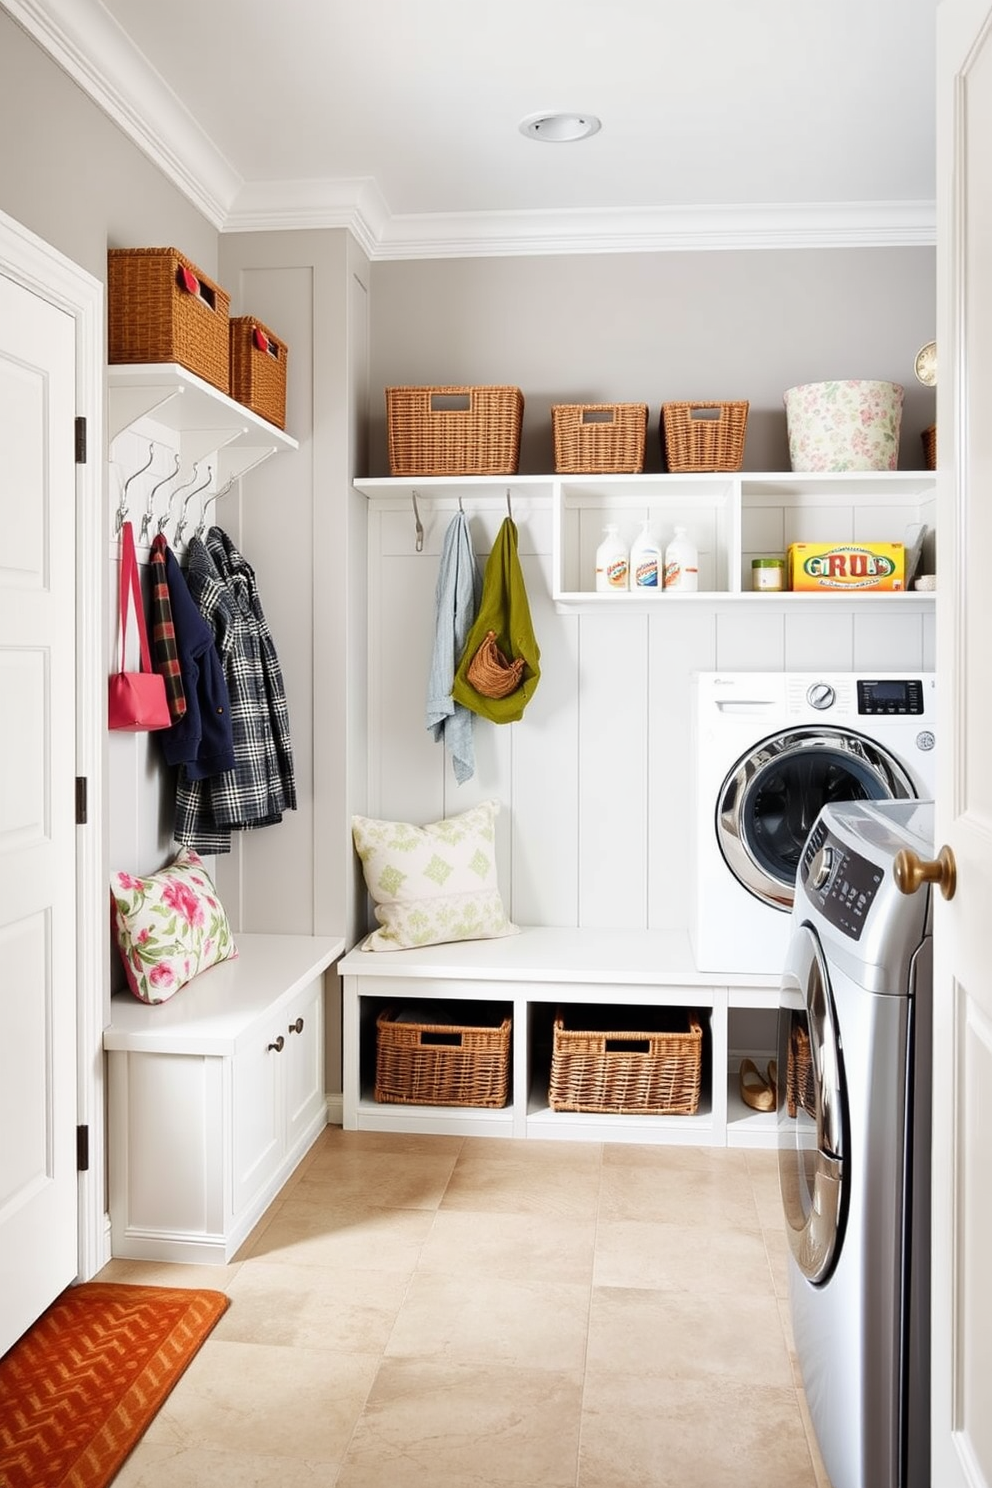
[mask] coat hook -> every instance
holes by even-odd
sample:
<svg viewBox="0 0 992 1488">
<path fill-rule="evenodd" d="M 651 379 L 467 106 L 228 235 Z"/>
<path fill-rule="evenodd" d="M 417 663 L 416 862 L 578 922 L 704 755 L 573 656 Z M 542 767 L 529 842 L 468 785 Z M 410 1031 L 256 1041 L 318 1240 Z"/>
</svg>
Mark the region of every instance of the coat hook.
<svg viewBox="0 0 992 1488">
<path fill-rule="evenodd" d="M 175 546 L 180 543 L 187 524 L 186 513 L 191 500 L 210 485 L 212 480 L 212 466 L 207 466 L 207 479 L 194 489 L 189 491 L 184 500 L 180 517 L 177 522 L 175 534 Z"/>
<path fill-rule="evenodd" d="M 511 502 L 511 494 L 509 486 L 506 490 L 506 495 L 507 515 L 511 521 L 513 517 Z"/>
<path fill-rule="evenodd" d="M 411 492 L 412 501 L 415 518 L 416 538 L 416 552 L 423 552 L 424 536 L 424 531 L 419 512 L 416 492 Z"/>
<path fill-rule="evenodd" d="M 146 508 L 142 518 L 138 544 L 146 542 L 153 512 L 154 499 L 160 489 L 174 479 L 179 472 L 181 461 L 180 455 L 177 451 L 174 455 L 174 467 L 171 473 L 152 487 L 146 502 Z"/>
<path fill-rule="evenodd" d="M 124 483 L 116 515 L 116 535 L 120 535 L 128 511 L 127 500 L 127 492 L 130 485 L 135 478 L 148 470 L 154 459 L 155 445 L 153 441 L 149 446 L 149 457 L 145 464 L 132 474 Z"/>
<path fill-rule="evenodd" d="M 209 506 L 225 495 L 230 490 L 234 483 L 234 477 L 232 477 L 221 491 L 213 493 L 206 498 L 202 505 L 200 521 L 194 531 L 194 535 L 196 539 L 202 540 L 206 529 L 206 516 Z"/>
<path fill-rule="evenodd" d="M 193 472 L 190 480 L 179 486 L 170 494 L 169 502 L 165 512 L 159 520 L 157 526 L 158 533 L 164 533 L 171 511 L 172 504 L 176 497 L 195 483 L 198 475 L 199 462 L 195 462 L 193 466 Z"/>
</svg>

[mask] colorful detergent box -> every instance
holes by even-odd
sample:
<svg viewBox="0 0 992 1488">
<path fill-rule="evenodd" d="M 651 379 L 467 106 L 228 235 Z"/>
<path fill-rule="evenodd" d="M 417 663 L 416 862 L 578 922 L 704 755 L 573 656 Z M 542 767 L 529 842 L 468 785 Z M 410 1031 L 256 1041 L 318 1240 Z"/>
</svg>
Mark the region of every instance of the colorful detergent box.
<svg viewBox="0 0 992 1488">
<path fill-rule="evenodd" d="M 787 558 L 788 589 L 795 591 L 816 591 L 854 593 L 862 591 L 902 591 L 905 587 L 905 552 L 903 543 L 795 543 L 789 546 Z"/>
</svg>

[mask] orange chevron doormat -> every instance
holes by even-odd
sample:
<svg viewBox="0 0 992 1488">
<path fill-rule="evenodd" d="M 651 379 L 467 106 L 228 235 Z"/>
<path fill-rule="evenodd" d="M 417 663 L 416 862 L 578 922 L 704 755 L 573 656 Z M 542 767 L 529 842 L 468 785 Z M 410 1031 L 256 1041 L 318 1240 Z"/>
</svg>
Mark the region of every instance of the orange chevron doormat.
<svg viewBox="0 0 992 1488">
<path fill-rule="evenodd" d="M 104 1488 L 114 1476 L 230 1302 L 227 1296 L 217 1291 L 88 1282 L 65 1291 L 0 1361 L 0 1488 Z"/>
</svg>

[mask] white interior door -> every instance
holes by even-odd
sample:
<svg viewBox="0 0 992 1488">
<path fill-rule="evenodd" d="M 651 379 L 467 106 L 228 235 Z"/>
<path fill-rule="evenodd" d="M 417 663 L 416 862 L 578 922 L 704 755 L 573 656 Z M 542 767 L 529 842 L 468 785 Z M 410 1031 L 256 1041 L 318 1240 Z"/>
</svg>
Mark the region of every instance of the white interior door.
<svg viewBox="0 0 992 1488">
<path fill-rule="evenodd" d="M 5 724 L 0 735 L 0 1132 L 0 1352 L 9 1346 L 77 1274 L 76 1075 L 75 639 L 75 321 L 71 315 L 0 274 L 0 447 L 3 451 L 0 505 L 0 689 Z"/>
<path fill-rule="evenodd" d="M 992 1143 L 992 968 L 988 932 L 992 899 L 992 689 L 989 683 L 992 625 L 988 556 L 992 549 L 992 5 L 989 0 L 943 0 L 938 13 L 938 460 L 940 471 L 938 626 L 938 668 L 942 698 L 942 776 L 938 786 L 937 841 L 949 843 L 957 860 L 958 886 L 950 902 L 938 896 L 935 914 L 933 1261 L 933 1488 L 992 1486 L 992 1391 L 992 1186 L 987 1179 Z"/>
</svg>

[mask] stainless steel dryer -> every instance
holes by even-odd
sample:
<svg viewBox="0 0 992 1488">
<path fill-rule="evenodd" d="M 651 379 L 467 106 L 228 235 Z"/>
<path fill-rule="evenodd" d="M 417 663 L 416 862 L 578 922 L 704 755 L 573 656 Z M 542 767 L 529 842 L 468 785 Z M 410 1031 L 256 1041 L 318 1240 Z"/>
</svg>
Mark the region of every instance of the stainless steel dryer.
<svg viewBox="0 0 992 1488">
<path fill-rule="evenodd" d="M 929 1474 L 929 1215 L 930 1208 L 931 910 L 929 886 L 909 896 L 896 886 L 893 863 L 902 848 L 930 860 L 934 849 L 932 802 L 839 803 L 822 809 L 800 859 L 779 1013 L 779 1163 L 781 1191 L 790 1249 L 789 1285 L 795 1343 L 814 1429 L 833 1488 L 928 1488 Z"/>
</svg>

